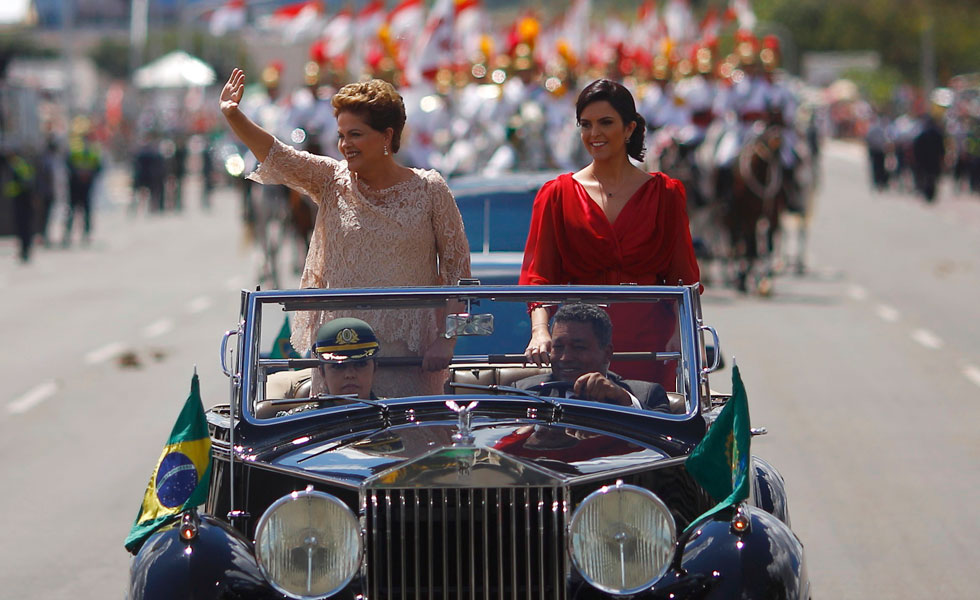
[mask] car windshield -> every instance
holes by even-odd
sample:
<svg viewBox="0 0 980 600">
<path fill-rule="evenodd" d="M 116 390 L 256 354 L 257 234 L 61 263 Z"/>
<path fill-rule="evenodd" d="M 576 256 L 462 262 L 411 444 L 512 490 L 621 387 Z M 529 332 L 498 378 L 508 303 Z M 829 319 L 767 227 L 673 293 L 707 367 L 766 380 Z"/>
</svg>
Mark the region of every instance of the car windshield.
<svg viewBox="0 0 980 600">
<path fill-rule="evenodd" d="M 635 400 L 625 408 L 653 410 L 637 392 L 656 384 L 681 407 L 669 412 L 686 412 L 691 388 L 698 385 L 690 379 L 698 346 L 693 328 L 682 325 L 691 320 L 688 288 L 635 288 L 663 290 L 612 294 L 553 293 L 532 295 L 534 288 L 513 286 L 494 293 L 481 285 L 472 293 L 460 293 L 464 288 L 429 288 L 426 293 L 387 291 L 383 294 L 310 290 L 299 293 L 257 293 L 247 329 L 246 370 L 249 413 L 258 418 L 279 418 L 357 404 L 359 399 L 373 401 L 439 395 L 503 394 L 498 387 L 523 389 L 576 401 L 595 401 L 566 390 L 559 381 L 572 381 L 595 371 L 629 391 Z M 529 306 L 543 306 L 550 314 L 553 333 L 552 365 L 539 365 L 525 361 L 524 352 L 530 337 Z M 424 371 L 419 351 L 448 334 L 454 343 L 448 370 Z M 328 340 L 311 339 L 312 323 L 339 323 L 338 319 L 361 319 L 370 329 L 360 325 L 343 334 L 328 327 L 319 330 Z M 365 351 L 374 338 L 379 346 L 375 355 L 366 358 Z"/>
</svg>

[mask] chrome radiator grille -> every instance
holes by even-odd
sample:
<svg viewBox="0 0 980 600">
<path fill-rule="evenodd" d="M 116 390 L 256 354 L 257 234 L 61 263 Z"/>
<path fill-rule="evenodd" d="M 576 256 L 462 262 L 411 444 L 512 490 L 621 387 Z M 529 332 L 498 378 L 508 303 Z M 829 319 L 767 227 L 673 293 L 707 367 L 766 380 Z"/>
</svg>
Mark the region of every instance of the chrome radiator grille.
<svg viewBox="0 0 980 600">
<path fill-rule="evenodd" d="M 365 498 L 366 529 L 367 593 L 370 599 L 560 600 L 564 598 L 566 501 L 561 488 L 398 489 L 369 490 Z"/>
</svg>

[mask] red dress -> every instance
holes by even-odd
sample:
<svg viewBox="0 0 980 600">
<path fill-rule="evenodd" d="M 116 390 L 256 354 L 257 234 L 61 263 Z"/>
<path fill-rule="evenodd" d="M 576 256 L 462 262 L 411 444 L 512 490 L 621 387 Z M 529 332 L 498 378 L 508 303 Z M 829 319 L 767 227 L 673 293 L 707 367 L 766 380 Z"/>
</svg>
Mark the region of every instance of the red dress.
<svg viewBox="0 0 980 600">
<path fill-rule="evenodd" d="M 635 283 L 640 285 L 691 284 L 699 281 L 700 274 L 692 243 L 686 211 L 686 195 L 682 183 L 661 173 L 652 173 L 652 178 L 642 185 L 628 200 L 614 223 L 610 223 L 603 211 L 571 174 L 564 174 L 544 185 L 535 198 L 520 280 L 525 285 L 562 284 L 606 284 Z M 674 330 L 664 328 L 663 323 L 674 320 L 656 319 L 647 308 L 646 315 L 637 315 L 631 306 L 621 306 L 610 312 L 614 322 L 613 343 L 617 351 L 663 349 Z M 670 391 L 674 388 L 673 365 L 661 363 L 618 363 L 610 369 L 627 378 L 659 381 Z"/>
</svg>

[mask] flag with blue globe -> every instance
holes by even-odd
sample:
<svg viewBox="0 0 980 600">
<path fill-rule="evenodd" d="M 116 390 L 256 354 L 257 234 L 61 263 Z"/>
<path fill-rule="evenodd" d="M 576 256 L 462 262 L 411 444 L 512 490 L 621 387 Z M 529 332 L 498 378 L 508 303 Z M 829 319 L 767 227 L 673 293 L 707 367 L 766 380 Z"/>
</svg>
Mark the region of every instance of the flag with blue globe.
<svg viewBox="0 0 980 600">
<path fill-rule="evenodd" d="M 148 484 L 140 510 L 125 543 L 126 549 L 135 554 L 154 531 L 177 518 L 185 510 L 200 505 L 207 500 L 211 463 L 211 443 L 200 393 L 198 376 L 195 372 L 192 378 L 190 393 L 167 441 Z"/>
</svg>

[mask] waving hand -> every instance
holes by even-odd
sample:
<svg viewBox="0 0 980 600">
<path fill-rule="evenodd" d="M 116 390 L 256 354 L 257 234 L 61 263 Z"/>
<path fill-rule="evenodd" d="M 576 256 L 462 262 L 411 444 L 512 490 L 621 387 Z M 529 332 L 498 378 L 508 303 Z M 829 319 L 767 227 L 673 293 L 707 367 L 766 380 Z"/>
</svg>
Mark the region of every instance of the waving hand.
<svg viewBox="0 0 980 600">
<path fill-rule="evenodd" d="M 234 68 L 227 82 L 223 87 L 220 98 L 220 108 L 222 112 L 226 117 L 238 110 L 241 99 L 243 95 L 244 89 L 245 73 L 240 69 Z"/>
<path fill-rule="evenodd" d="M 250 120 L 244 113 L 239 110 L 239 104 L 243 96 L 245 76 L 241 69 L 235 68 L 221 91 L 220 102 L 221 111 L 235 135 L 249 148 L 260 162 L 265 160 L 274 141 L 273 136 Z"/>
</svg>

